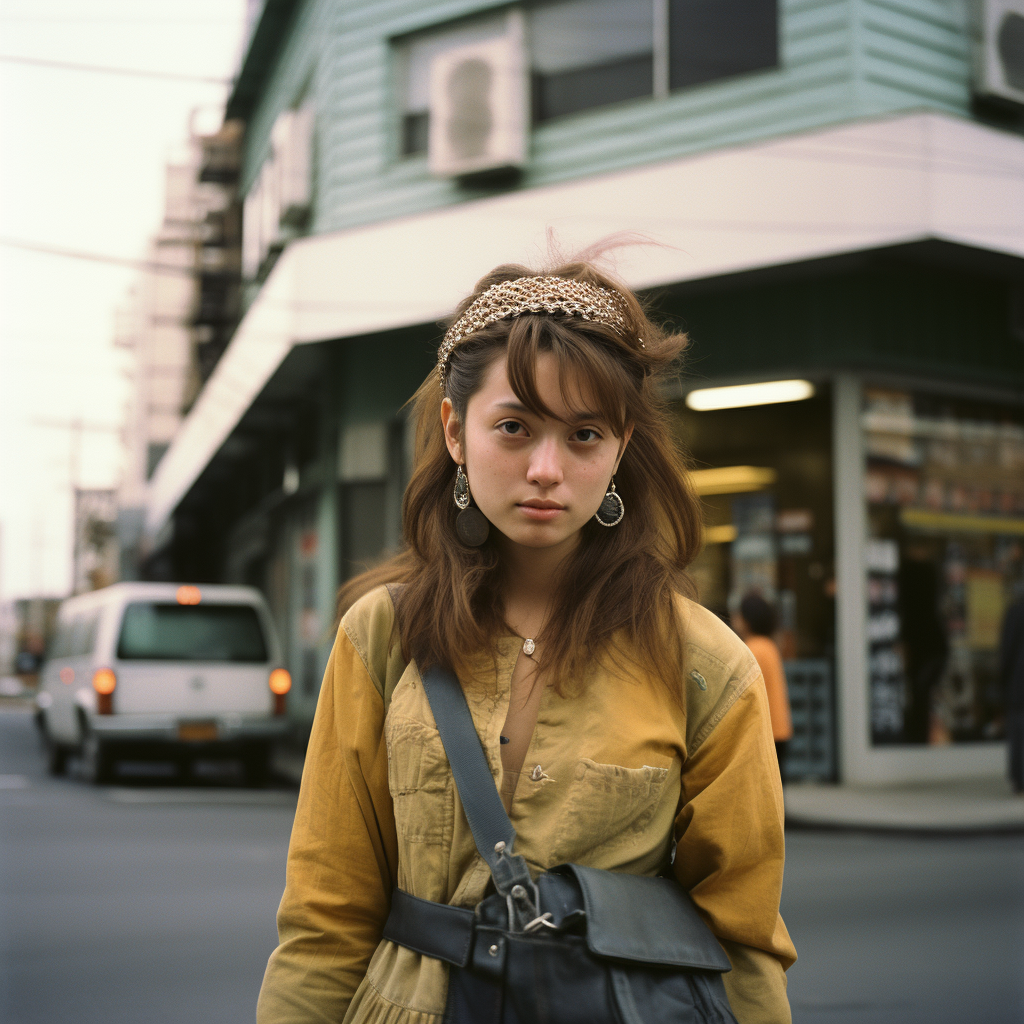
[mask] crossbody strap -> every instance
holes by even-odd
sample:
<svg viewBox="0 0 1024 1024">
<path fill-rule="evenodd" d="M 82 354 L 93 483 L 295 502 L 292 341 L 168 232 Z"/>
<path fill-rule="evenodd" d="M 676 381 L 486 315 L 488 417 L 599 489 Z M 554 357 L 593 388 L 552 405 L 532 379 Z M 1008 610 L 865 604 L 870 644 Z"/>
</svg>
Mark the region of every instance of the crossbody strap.
<svg viewBox="0 0 1024 1024">
<path fill-rule="evenodd" d="M 522 858 L 512 856 L 516 832 L 503 806 L 460 683 L 450 670 L 435 666 L 424 673 L 422 681 L 477 849 L 489 866 L 497 888 L 503 894 L 516 882 L 529 882 L 529 873 Z"/>
</svg>

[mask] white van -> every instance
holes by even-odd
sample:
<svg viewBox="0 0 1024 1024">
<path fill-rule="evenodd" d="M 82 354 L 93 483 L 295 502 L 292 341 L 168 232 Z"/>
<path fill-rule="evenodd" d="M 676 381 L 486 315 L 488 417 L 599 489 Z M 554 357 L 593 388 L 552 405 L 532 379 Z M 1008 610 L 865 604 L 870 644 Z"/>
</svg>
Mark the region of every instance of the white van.
<svg viewBox="0 0 1024 1024">
<path fill-rule="evenodd" d="M 45 744 L 49 771 L 61 775 L 72 752 L 82 757 L 87 777 L 99 783 L 113 777 L 119 759 L 173 759 L 185 773 L 195 758 L 241 758 L 249 784 L 266 782 L 274 739 L 287 732 L 286 701 L 292 680 L 281 664 L 281 654 L 269 612 L 259 591 L 246 587 L 125 582 L 70 599 L 61 604 L 54 638 L 42 669 L 37 704 L 37 722 Z"/>
</svg>

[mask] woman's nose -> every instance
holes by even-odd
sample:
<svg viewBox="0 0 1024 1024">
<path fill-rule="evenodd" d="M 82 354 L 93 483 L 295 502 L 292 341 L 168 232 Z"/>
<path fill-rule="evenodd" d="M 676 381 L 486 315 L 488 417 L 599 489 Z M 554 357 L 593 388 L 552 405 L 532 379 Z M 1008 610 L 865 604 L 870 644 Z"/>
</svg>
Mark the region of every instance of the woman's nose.
<svg viewBox="0 0 1024 1024">
<path fill-rule="evenodd" d="M 558 442 L 554 439 L 540 441 L 532 451 L 528 472 L 528 481 L 543 486 L 552 486 L 561 482 L 563 478 L 563 474 Z"/>
</svg>

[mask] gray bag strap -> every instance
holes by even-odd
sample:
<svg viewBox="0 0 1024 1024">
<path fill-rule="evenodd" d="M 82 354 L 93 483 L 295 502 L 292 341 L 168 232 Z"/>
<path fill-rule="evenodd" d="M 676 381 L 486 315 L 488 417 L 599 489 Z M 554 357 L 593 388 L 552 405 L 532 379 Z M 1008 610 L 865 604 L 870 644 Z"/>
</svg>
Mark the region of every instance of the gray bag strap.
<svg viewBox="0 0 1024 1024">
<path fill-rule="evenodd" d="M 505 895 L 513 883 L 529 882 L 529 873 L 522 858 L 512 856 L 516 832 L 503 806 L 460 683 L 449 669 L 434 666 L 421 677 L 424 687 L 478 851 L 490 868 L 498 891 Z M 501 842 L 504 848 L 496 849 Z"/>
</svg>

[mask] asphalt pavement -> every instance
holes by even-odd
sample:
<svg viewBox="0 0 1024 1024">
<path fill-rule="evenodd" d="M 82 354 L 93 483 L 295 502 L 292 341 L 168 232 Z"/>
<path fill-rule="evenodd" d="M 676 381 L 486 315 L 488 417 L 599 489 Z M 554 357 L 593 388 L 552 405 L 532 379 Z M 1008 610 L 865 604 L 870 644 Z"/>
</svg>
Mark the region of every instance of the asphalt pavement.
<svg viewBox="0 0 1024 1024">
<path fill-rule="evenodd" d="M 51 779 L 45 775 L 29 715 L 23 710 L 0 710 L 0 1020 L 5 1024 L 191 1024 L 251 1022 L 264 964 L 275 943 L 274 914 L 280 897 L 295 791 L 287 782 L 263 791 L 246 791 L 231 774 L 210 773 L 184 788 L 172 778 L 137 772 L 111 787 L 93 787 L 75 778 Z M 1024 838 L 1014 834 L 886 834 L 857 831 L 795 831 L 788 833 L 783 913 L 801 957 L 788 974 L 794 1024 L 1020 1024 L 1024 1019 Z"/>
<path fill-rule="evenodd" d="M 286 851 L 295 802 L 294 788 L 248 792 L 228 773 L 214 773 L 185 789 L 168 776 L 139 774 L 114 787 L 94 787 L 75 778 L 47 778 L 28 712 L 0 709 L 0 1020 L 5 1024 L 251 1024 L 263 969 L 276 942 L 275 911 L 283 888 Z"/>
</svg>

